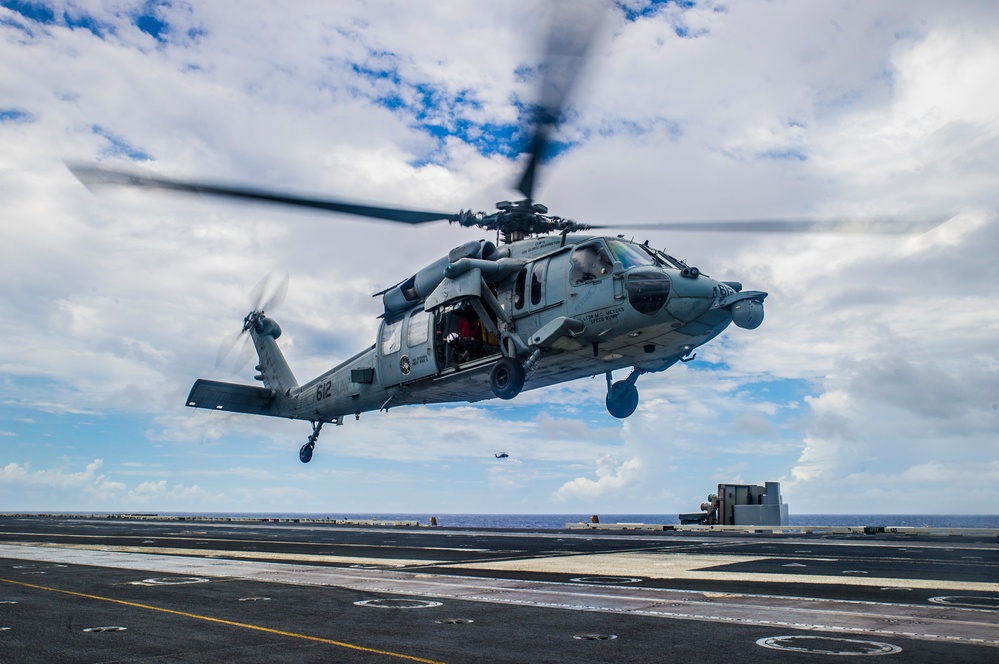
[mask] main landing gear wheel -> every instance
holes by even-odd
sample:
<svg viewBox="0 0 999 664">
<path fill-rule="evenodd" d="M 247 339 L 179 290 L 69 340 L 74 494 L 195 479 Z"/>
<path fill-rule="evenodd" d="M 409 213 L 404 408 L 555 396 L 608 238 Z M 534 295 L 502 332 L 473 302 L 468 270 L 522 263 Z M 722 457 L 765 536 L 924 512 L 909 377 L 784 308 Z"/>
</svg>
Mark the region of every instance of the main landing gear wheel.
<svg viewBox="0 0 999 664">
<path fill-rule="evenodd" d="M 312 458 L 316 443 L 323 425 L 322 421 L 312 422 L 313 428 L 313 432 L 308 438 L 308 442 L 300 448 L 299 456 L 302 463 L 309 463 Z"/>
<path fill-rule="evenodd" d="M 637 408 L 639 401 L 639 394 L 637 388 L 627 380 L 616 381 L 610 388 L 605 401 L 606 407 L 609 413 L 616 418 L 621 419 L 625 419 L 634 413 Z"/>
<path fill-rule="evenodd" d="M 517 396 L 523 388 L 525 380 L 525 372 L 523 366 L 513 358 L 503 357 L 494 365 L 490 377 L 490 386 L 495 396 L 501 399 L 508 400 Z"/>
</svg>

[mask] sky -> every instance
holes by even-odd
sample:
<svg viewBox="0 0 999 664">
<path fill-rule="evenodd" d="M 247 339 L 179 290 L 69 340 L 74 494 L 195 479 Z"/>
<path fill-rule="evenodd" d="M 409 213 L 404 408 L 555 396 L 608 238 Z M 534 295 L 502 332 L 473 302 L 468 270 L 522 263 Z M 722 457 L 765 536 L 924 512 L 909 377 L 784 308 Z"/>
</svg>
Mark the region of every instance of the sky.
<svg viewBox="0 0 999 664">
<path fill-rule="evenodd" d="M 627 421 L 606 414 L 603 376 L 523 393 L 514 400 L 398 408 L 325 428 L 311 464 L 297 460 L 309 423 L 185 409 L 185 397 L 197 377 L 252 383 L 252 371 L 215 367 L 219 344 L 239 330 L 254 285 L 268 274 L 289 275 L 289 295 L 274 317 L 285 330 L 279 343 L 302 384 L 374 342 L 381 305 L 373 295 L 486 232 L 438 223 L 414 229 L 338 215 L 136 191 L 89 192 L 66 170 L 65 161 L 143 168 L 166 177 L 197 177 L 418 209 L 491 211 L 496 201 L 511 200 L 524 160 L 523 113 L 536 97 L 543 46 L 550 21 L 571 21 L 572 3 L 400 1 L 274 3 L 251 0 L 0 0 L 0 511 L 654 514 L 694 512 L 719 483 L 779 482 L 792 514 L 999 514 L 999 92 L 999 13 L 992 2 L 622 1 L 610 6 L 534 194 L 556 214 L 586 223 L 626 225 L 660 221 L 938 214 L 949 221 L 920 236 L 764 235 L 646 231 L 639 237 L 713 276 L 768 292 L 765 322 L 755 331 L 731 328 L 697 352 L 697 360 L 638 380 L 642 403 Z"/>
</svg>

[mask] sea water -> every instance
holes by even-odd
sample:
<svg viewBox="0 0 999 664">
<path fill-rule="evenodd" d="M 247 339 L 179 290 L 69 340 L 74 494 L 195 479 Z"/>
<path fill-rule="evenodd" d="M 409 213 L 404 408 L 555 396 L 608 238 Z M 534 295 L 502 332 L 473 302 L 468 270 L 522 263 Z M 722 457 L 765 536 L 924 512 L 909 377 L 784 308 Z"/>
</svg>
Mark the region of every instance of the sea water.
<svg viewBox="0 0 999 664">
<path fill-rule="evenodd" d="M 447 527 L 530 529 L 564 529 L 567 523 L 591 522 L 592 514 L 458 514 L 436 513 L 357 513 L 326 512 L 322 513 L 159 513 L 163 516 L 199 516 L 221 518 L 325 519 L 336 520 L 416 521 L 427 526 L 431 517 L 435 518 L 438 526 Z M 954 528 L 999 528 L 999 515 L 793 515 L 789 516 L 789 526 L 872 526 Z M 600 523 L 680 524 L 676 514 L 597 514 Z"/>
</svg>

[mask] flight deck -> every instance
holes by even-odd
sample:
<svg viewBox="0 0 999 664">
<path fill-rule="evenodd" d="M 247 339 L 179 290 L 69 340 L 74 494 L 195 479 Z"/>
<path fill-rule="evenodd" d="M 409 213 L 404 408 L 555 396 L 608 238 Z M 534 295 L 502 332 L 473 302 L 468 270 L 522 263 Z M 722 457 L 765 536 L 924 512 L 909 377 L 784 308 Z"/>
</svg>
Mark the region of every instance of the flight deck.
<svg viewBox="0 0 999 664">
<path fill-rule="evenodd" d="M 885 657 L 884 662 L 990 662 L 999 660 L 999 532 L 975 531 L 968 534 L 707 531 L 578 525 L 561 530 L 510 530 L 288 520 L 167 519 L 0 515 L 0 662 L 103 662 L 107 661 L 232 662 L 716 662 L 837 661 L 843 656 Z"/>
</svg>

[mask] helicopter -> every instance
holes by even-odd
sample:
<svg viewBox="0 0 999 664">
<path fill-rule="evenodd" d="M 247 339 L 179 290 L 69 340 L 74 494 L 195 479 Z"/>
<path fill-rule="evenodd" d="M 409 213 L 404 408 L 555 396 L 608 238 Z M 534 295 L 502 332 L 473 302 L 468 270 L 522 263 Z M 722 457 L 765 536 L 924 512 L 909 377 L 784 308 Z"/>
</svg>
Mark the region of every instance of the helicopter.
<svg viewBox="0 0 999 664">
<path fill-rule="evenodd" d="M 375 343 L 316 378 L 300 385 L 278 345 L 282 327 L 265 312 L 270 305 L 257 305 L 244 318 L 241 333 L 250 335 L 258 357 L 256 386 L 205 379 L 196 380 L 185 403 L 188 407 L 310 421 L 313 430 L 298 454 L 302 463 L 309 463 L 324 424 L 342 425 L 345 417 L 397 406 L 516 398 L 521 392 L 603 373 L 607 383 L 606 409 L 613 416 L 624 420 L 635 412 L 640 401 L 636 383 L 643 374 L 656 373 L 695 358 L 694 350 L 717 336 L 730 324 L 753 330 L 763 322 L 765 291 L 745 290 L 739 282 L 715 280 L 646 242 L 640 244 L 621 236 L 584 235 L 585 225 L 548 215 L 544 206 L 529 199 L 498 203 L 498 212 L 438 216 L 434 213 L 415 213 L 498 230 L 502 242 L 468 241 L 395 285 L 375 294 L 382 297 L 383 312 Z M 260 199 L 261 192 L 188 183 L 88 166 L 73 169 L 85 182 L 116 183 Z M 628 377 L 613 381 L 614 371 L 631 368 Z M 375 209 L 386 216 L 394 211 Z"/>
<path fill-rule="evenodd" d="M 197 378 L 185 402 L 187 407 L 309 421 L 313 429 L 299 451 L 300 462 L 310 462 L 324 424 L 342 425 L 348 416 L 409 405 L 515 399 L 522 392 L 602 374 L 606 382 L 605 406 L 610 415 L 623 420 L 636 412 L 640 399 L 636 384 L 640 377 L 695 359 L 695 350 L 715 338 L 731 324 L 752 331 L 763 323 L 766 291 L 744 289 L 740 282 L 717 280 L 661 249 L 617 235 L 589 234 L 610 227 L 585 224 L 554 215 L 533 197 L 538 167 L 552 149 L 556 131 L 594 35 L 596 22 L 583 29 L 565 29 L 565 21 L 549 34 L 538 101 L 526 123 L 526 164 L 516 186 L 523 199 L 499 201 L 494 212 L 436 212 L 369 205 L 321 196 L 314 197 L 88 165 L 68 164 L 71 171 L 87 186 L 119 185 L 314 209 L 409 225 L 441 221 L 495 232 L 495 240 L 477 239 L 452 248 L 443 256 L 375 295 L 383 302 L 375 343 L 301 385 L 280 349 L 281 326 L 266 313 L 272 304 L 260 302 L 244 317 L 240 334 L 249 336 L 257 353 L 257 386 Z M 903 219 L 874 224 L 866 221 L 805 219 L 659 223 L 628 227 L 684 231 L 755 232 L 865 231 L 903 233 L 927 226 L 925 222 Z M 614 372 L 631 369 L 627 376 L 614 381 Z"/>
</svg>

